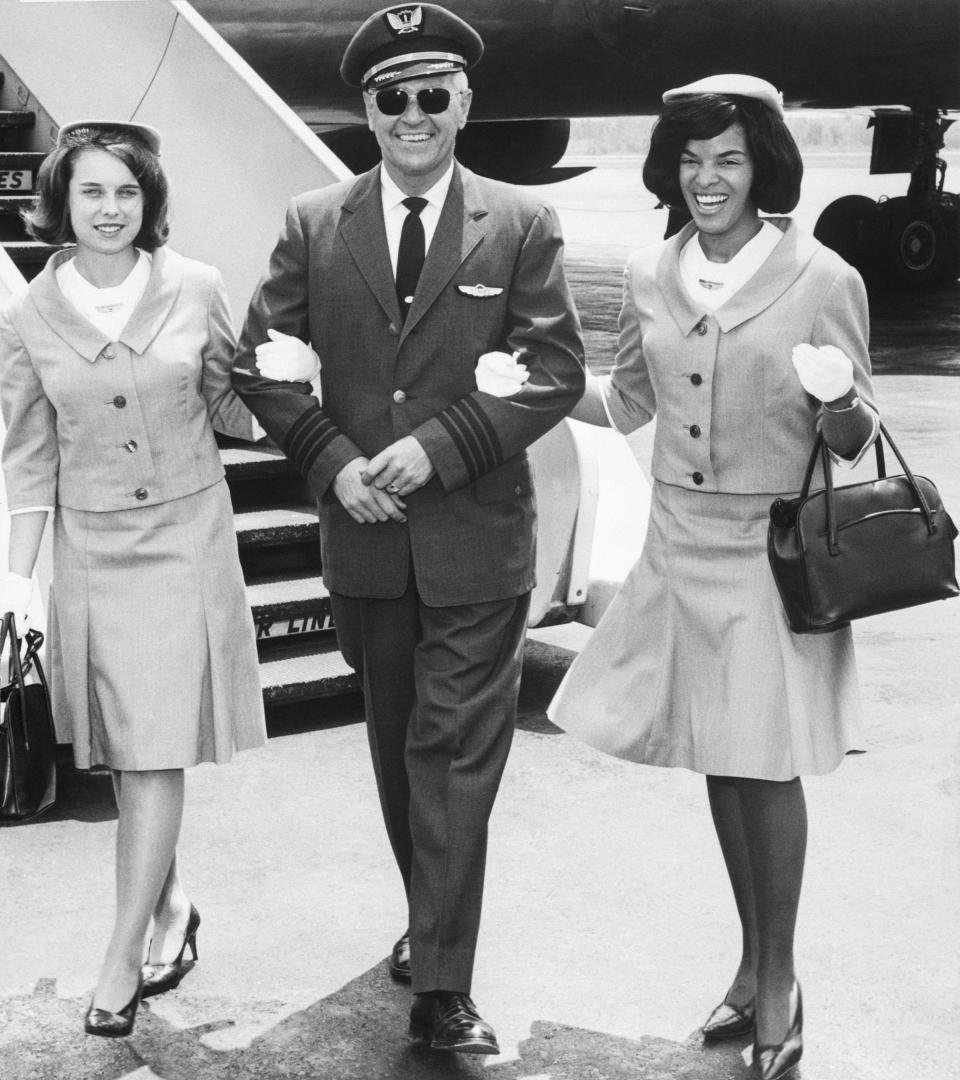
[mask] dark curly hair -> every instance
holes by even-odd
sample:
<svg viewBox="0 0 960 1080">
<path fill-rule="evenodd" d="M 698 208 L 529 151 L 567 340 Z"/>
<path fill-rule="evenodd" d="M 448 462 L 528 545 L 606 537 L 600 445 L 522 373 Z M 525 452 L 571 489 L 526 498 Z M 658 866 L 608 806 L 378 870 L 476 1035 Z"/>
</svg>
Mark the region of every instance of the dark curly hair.
<svg viewBox="0 0 960 1080">
<path fill-rule="evenodd" d="M 27 231 L 35 239 L 52 244 L 69 244 L 76 240 L 69 216 L 69 187 L 76 159 L 84 150 L 95 149 L 107 152 L 126 165 L 141 187 L 144 200 L 143 222 L 134 244 L 147 251 L 153 251 L 165 243 L 169 234 L 167 181 L 156 154 L 141 140 L 131 133 L 90 126 L 71 131 L 61 145 L 46 156 L 38 172 L 38 193 L 34 208 L 21 212 Z"/>
<path fill-rule="evenodd" d="M 757 100 L 736 95 L 698 94 L 672 100 L 666 103 L 651 134 L 650 149 L 643 168 L 644 185 L 669 207 L 676 208 L 685 206 L 679 183 L 679 165 L 681 156 L 689 140 L 711 140 L 737 122 L 743 126 L 754 171 L 751 196 L 757 207 L 766 213 L 785 214 L 793 210 L 798 203 L 803 172 L 802 160 L 794 139 L 780 116 Z"/>
</svg>

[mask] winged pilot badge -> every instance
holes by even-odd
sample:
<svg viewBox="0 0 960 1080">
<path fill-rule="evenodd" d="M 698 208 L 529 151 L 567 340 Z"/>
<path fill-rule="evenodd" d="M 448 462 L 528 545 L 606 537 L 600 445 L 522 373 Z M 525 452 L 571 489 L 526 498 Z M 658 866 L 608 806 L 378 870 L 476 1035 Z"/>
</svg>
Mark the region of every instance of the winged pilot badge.
<svg viewBox="0 0 960 1080">
<path fill-rule="evenodd" d="M 494 287 L 478 283 L 475 285 L 457 285 L 458 291 L 465 295 L 477 298 L 487 298 L 501 295 L 504 291 L 502 287 Z"/>
<path fill-rule="evenodd" d="M 423 15 L 421 6 L 407 8 L 386 12 L 386 18 L 389 26 L 395 35 L 399 36 L 419 32 L 422 23 Z"/>
</svg>

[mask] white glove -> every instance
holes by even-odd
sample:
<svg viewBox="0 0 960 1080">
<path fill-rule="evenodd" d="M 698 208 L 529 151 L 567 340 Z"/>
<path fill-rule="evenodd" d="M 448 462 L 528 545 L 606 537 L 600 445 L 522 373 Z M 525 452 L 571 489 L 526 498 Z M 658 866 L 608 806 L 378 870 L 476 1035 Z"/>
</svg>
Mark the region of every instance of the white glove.
<svg viewBox="0 0 960 1080">
<path fill-rule="evenodd" d="M 825 345 L 818 348 L 806 343 L 795 345 L 792 352 L 792 361 L 801 384 L 808 393 L 822 402 L 832 402 L 842 397 L 854 386 L 853 362 L 839 349 L 831 345 Z"/>
<path fill-rule="evenodd" d="M 267 333 L 271 340 L 257 346 L 255 350 L 257 366 L 261 374 L 270 379 L 277 381 L 311 382 L 320 373 L 320 360 L 314 350 L 298 338 L 268 328 Z"/>
<path fill-rule="evenodd" d="M 497 397 L 509 397 L 518 392 L 530 376 L 526 366 L 517 362 L 520 352 L 515 352 L 511 355 L 498 351 L 482 354 L 479 358 L 474 372 L 478 390 Z"/>
<path fill-rule="evenodd" d="M 33 580 L 13 572 L 8 572 L 0 576 L 0 609 L 1 613 L 13 612 L 16 620 L 17 634 L 22 637 L 28 628 L 28 609 L 32 597 L 33 587 Z"/>
</svg>

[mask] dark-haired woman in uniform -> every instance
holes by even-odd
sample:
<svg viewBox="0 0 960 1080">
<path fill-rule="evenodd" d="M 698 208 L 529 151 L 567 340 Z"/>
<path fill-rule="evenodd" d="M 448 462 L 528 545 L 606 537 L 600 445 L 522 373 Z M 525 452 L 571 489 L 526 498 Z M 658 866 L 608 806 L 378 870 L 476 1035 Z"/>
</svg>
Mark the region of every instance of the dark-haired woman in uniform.
<svg viewBox="0 0 960 1080">
<path fill-rule="evenodd" d="M 780 96 L 771 84 L 748 75 L 719 75 L 667 92 L 644 168 L 644 182 L 667 206 L 686 209 L 692 219 L 676 236 L 633 253 L 626 267 L 618 353 L 611 375 L 592 379 L 574 417 L 628 433 L 658 416 L 652 462 L 654 482 L 649 530 L 640 559 L 562 684 L 549 713 L 562 728 L 609 753 L 647 764 L 688 768 L 706 775 L 710 807 L 743 928 L 741 960 L 727 993 L 703 1027 L 708 1039 L 754 1034 L 753 1064 L 762 1080 L 785 1076 L 802 1053 L 802 1005 L 792 946 L 806 849 L 806 810 L 800 775 L 831 771 L 863 738 L 850 628 L 823 635 L 793 635 L 784 616 L 766 556 L 767 511 L 775 496 L 798 492 L 818 425 L 835 457 L 854 462 L 875 439 L 878 421 L 872 405 L 866 295 L 858 273 L 787 218 L 763 221 L 759 212 L 787 215 L 798 202 L 803 163 L 784 121 Z"/>
<path fill-rule="evenodd" d="M 176 851 L 183 806 L 185 769 L 201 762 L 226 762 L 236 750 L 263 744 L 265 733 L 255 645 L 239 562 L 231 506 L 213 428 L 246 440 L 255 437 L 252 417 L 230 388 L 234 337 L 222 279 L 215 269 L 167 250 L 167 184 L 158 159 L 159 135 L 145 125 L 100 121 L 66 125 L 40 170 L 38 203 L 26 219 L 35 238 L 72 246 L 54 254 L 24 295 L 6 306 L 0 317 L 0 387 L 6 431 L 2 458 L 11 517 L 8 570 L 0 586 L 0 606 L 22 615 L 47 515 L 54 513 L 54 568 L 49 625 L 52 706 L 60 724 L 71 730 L 76 766 L 111 768 L 118 805 L 115 924 L 86 1020 L 87 1033 L 104 1036 L 129 1035 L 141 997 L 174 988 L 188 970 L 187 947 L 195 959 L 198 914 L 179 879 Z"/>
</svg>

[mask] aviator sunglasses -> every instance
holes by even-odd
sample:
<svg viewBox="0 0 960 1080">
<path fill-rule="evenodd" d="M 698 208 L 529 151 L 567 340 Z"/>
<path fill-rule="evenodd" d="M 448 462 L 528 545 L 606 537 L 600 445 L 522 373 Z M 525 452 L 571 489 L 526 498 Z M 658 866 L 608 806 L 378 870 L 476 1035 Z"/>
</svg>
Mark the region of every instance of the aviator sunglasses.
<svg viewBox="0 0 960 1080">
<path fill-rule="evenodd" d="M 423 114 L 434 115 L 442 113 L 449 107 L 452 92 L 445 88 L 427 88 L 419 90 L 413 95 L 402 89 L 390 88 L 377 91 L 375 97 L 378 109 L 383 114 L 389 116 L 400 116 L 406 109 L 410 97 L 415 95 L 418 107 Z"/>
</svg>

